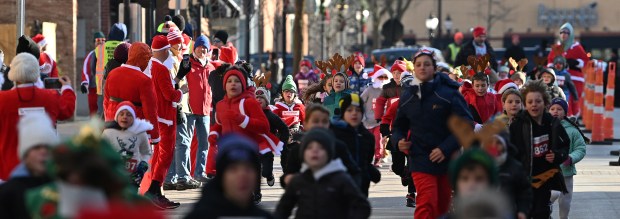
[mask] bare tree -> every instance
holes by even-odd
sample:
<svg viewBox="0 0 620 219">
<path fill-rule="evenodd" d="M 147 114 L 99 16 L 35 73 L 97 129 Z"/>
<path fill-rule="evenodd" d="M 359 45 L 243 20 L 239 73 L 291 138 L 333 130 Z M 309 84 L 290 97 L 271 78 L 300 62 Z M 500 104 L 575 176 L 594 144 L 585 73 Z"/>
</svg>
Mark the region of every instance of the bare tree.
<svg viewBox="0 0 620 219">
<path fill-rule="evenodd" d="M 299 64 L 301 60 L 302 56 L 302 50 L 303 40 L 302 31 L 305 0 L 295 0 L 295 17 L 293 27 L 293 76 L 299 71 Z"/>
<path fill-rule="evenodd" d="M 505 1 L 500 0 L 479 0 L 477 5 L 475 6 L 478 12 L 470 13 L 470 15 L 474 15 L 486 21 L 487 32 L 489 35 L 494 24 L 500 21 L 510 21 L 509 17 L 513 11 L 517 8 L 517 5 L 507 5 Z M 483 13 L 480 6 L 485 2 L 486 1 L 487 7 L 487 12 Z"/>
<path fill-rule="evenodd" d="M 372 48 L 376 49 L 381 47 L 381 41 L 379 29 L 380 21 L 383 16 L 387 14 L 389 16 L 388 20 L 393 19 L 401 20 L 404 13 L 410 6 L 413 0 L 387 0 L 381 1 L 370 0 L 369 3 L 369 10 L 373 20 L 372 25 L 372 31 L 373 44 Z"/>
</svg>

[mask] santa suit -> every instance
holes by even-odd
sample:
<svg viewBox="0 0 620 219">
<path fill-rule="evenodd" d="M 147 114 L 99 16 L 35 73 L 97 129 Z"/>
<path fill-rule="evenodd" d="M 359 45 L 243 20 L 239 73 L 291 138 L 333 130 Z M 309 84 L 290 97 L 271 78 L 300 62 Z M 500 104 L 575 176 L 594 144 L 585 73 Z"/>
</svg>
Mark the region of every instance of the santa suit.
<svg viewBox="0 0 620 219">
<path fill-rule="evenodd" d="M 284 102 L 277 102 L 274 107 L 273 113 L 277 115 L 284 121 L 287 127 L 298 126 L 301 122 L 305 120 L 305 108 L 303 104 L 296 98 L 295 99 L 294 103 L 289 106 Z"/>
<path fill-rule="evenodd" d="M 577 94 L 581 97 L 585 84 L 584 74 L 582 71 L 582 69 L 590 60 L 586 53 L 584 49 L 579 42 L 575 42 L 561 55 L 566 59 L 573 59 L 580 63 L 576 67 L 578 69 L 574 69 L 569 68 L 568 71 L 574 84 L 577 91 Z M 580 115 L 580 107 L 584 99 L 579 97 L 579 101 L 574 101 L 573 98 L 570 98 L 569 103 L 569 114 L 572 113 L 572 115 Z M 553 62 L 555 55 L 552 51 L 548 56 L 548 66 L 553 68 Z M 561 46 L 559 43 L 555 46 Z"/>
<path fill-rule="evenodd" d="M 151 161 L 151 165 L 153 168 L 153 179 L 163 183 L 164 178 L 173 159 L 174 150 L 176 138 L 177 103 L 181 101 L 183 93 L 179 90 L 174 90 L 174 81 L 169 70 L 158 60 L 152 57 L 151 68 L 152 80 L 157 98 L 157 108 L 158 116 L 157 120 L 161 136 L 161 142 L 154 149 L 153 157 Z"/>
<path fill-rule="evenodd" d="M 41 52 L 40 54 L 39 61 L 41 77 L 42 79 L 50 77 L 56 78 L 60 76 L 58 76 L 58 71 L 56 62 L 45 52 Z"/>
<path fill-rule="evenodd" d="M 270 151 L 279 156 L 284 144 L 276 136 L 271 133 L 269 123 L 262 109 L 260 104 L 255 98 L 253 93 L 247 89 L 244 75 L 240 72 L 235 70 L 229 70 L 224 77 L 223 83 L 225 84 L 229 75 L 234 75 L 240 78 L 244 90 L 240 95 L 231 98 L 225 95 L 223 100 L 217 103 L 215 116 L 216 124 L 212 125 L 209 137 L 209 145 L 216 145 L 216 139 L 220 136 L 231 133 L 236 133 L 244 135 L 254 140 L 259 146 L 259 153 L 264 154 Z M 217 150 L 209 149 L 207 165 L 207 174 L 211 174 L 215 173 L 215 158 Z"/>
<path fill-rule="evenodd" d="M 149 75 L 144 74 L 139 67 L 124 64 L 119 67 L 112 70 L 109 74 L 105 84 L 104 95 L 104 109 L 105 121 L 113 121 L 116 109 L 118 104 L 123 101 L 131 101 L 136 107 L 136 117 L 147 120 L 152 124 L 157 124 L 157 99 L 152 81 Z M 158 125 L 154 125 L 154 129 L 147 132 L 150 135 L 151 143 L 158 143 L 160 140 Z"/>
<path fill-rule="evenodd" d="M 20 160 L 18 156 L 17 149 L 18 141 L 17 126 L 20 116 L 35 111 L 45 111 L 54 123 L 58 120 L 63 120 L 71 118 L 74 115 L 76 96 L 70 86 L 62 86 L 60 94 L 55 90 L 37 88 L 32 84 L 21 84 L 10 90 L 0 92 L 0 119 L 0 157 L 0 179 L 7 180 L 12 169 L 19 164 Z"/>
<path fill-rule="evenodd" d="M 96 59 L 94 51 L 91 51 L 86 57 L 84 61 L 82 72 L 82 76 L 81 85 L 86 85 L 88 88 L 88 97 L 89 111 L 91 115 L 97 113 L 97 93 L 95 81 L 95 73 Z"/>
</svg>

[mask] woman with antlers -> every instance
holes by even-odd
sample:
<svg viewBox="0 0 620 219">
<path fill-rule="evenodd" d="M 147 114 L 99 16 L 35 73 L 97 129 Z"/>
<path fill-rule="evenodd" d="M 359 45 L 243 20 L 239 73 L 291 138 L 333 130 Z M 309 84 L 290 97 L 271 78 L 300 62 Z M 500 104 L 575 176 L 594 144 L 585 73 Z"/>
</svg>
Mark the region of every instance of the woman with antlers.
<svg viewBox="0 0 620 219">
<path fill-rule="evenodd" d="M 445 74 L 436 73 L 437 67 L 433 52 L 429 50 L 422 49 L 419 53 L 414 56 L 415 78 L 403 84 L 403 91 L 399 103 L 399 109 L 392 127 L 392 140 L 394 147 L 398 147 L 400 151 L 407 154 L 412 162 L 409 166 L 417 192 L 416 201 L 417 205 L 413 218 L 421 219 L 437 218 L 447 212 L 450 206 L 452 191 L 447 175 L 448 163 L 452 154 L 460 148 L 459 144 L 452 132 L 448 129 L 447 120 L 450 115 L 455 115 L 465 118 L 469 125 L 473 125 L 473 119 L 468 109 L 467 104 L 464 99 L 459 93 L 458 89 L 460 85 Z"/>
</svg>

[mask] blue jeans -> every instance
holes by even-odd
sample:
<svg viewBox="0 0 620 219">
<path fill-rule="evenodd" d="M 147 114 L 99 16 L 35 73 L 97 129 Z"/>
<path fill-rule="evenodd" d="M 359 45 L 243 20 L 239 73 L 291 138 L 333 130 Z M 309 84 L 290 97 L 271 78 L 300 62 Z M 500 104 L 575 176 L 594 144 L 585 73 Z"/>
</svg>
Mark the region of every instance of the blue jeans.
<svg viewBox="0 0 620 219">
<path fill-rule="evenodd" d="M 186 181 L 192 178 L 190 175 L 190 148 L 195 128 L 197 133 L 198 146 L 196 156 L 196 164 L 193 178 L 202 178 L 206 177 L 205 171 L 208 148 L 208 137 L 210 121 L 210 117 L 208 116 L 183 113 L 180 115 L 187 118 L 182 120 L 187 122 L 177 124 L 177 136 L 176 140 L 175 151 L 172 162 L 165 180 L 166 183 L 173 183 Z"/>
</svg>

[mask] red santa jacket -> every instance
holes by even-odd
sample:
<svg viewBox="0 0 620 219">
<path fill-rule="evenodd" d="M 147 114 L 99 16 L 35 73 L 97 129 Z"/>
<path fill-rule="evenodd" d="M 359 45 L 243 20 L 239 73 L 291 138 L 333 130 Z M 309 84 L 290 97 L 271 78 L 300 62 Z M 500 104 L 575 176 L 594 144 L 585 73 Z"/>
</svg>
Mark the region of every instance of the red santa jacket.
<svg viewBox="0 0 620 219">
<path fill-rule="evenodd" d="M 387 109 L 390 107 L 391 103 L 393 103 L 395 98 L 398 99 L 400 94 L 400 86 L 396 84 L 396 82 L 392 79 L 389 83 L 383 86 L 383 89 L 379 97 L 375 99 L 374 110 L 374 118 L 382 118 Z"/>
<path fill-rule="evenodd" d="M 590 60 L 590 59 L 584 49 L 579 42 L 575 42 L 567 51 L 564 51 L 563 55 L 565 59 L 574 59 L 581 63 L 577 66 L 581 69 L 579 70 L 570 69 L 568 70 L 571 75 L 571 81 L 585 83 L 584 75 L 581 70 Z M 548 56 L 548 67 L 553 67 L 553 62 L 555 55 L 552 51 Z M 554 46 L 561 46 L 559 43 Z"/>
<path fill-rule="evenodd" d="M 211 112 L 212 108 L 212 97 L 211 88 L 208 82 L 208 78 L 211 72 L 215 69 L 211 62 L 207 61 L 206 65 L 202 65 L 198 59 L 192 58 L 191 61 L 191 70 L 186 76 L 189 92 L 188 102 L 190 110 L 192 114 L 209 116 Z"/>
<path fill-rule="evenodd" d="M 465 100 L 470 107 L 470 110 L 474 118 L 477 123 L 482 124 L 486 122 L 490 118 L 494 115 L 502 111 L 500 106 L 497 102 L 497 98 L 495 94 L 487 92 L 484 97 L 484 105 L 479 105 L 476 100 L 477 96 L 473 88 L 471 83 L 467 82 L 462 84 L 461 92 Z"/>
<path fill-rule="evenodd" d="M 18 142 L 17 125 L 21 115 L 26 114 L 31 111 L 39 111 L 44 110 L 50 117 L 54 123 L 58 120 L 63 120 L 71 118 L 74 114 L 76 98 L 74 91 L 68 86 L 62 86 L 60 94 L 54 90 L 42 89 L 38 88 L 31 84 L 22 84 L 13 89 L 5 91 L 0 91 L 0 119 L 0 148 L 0 179 L 7 180 L 12 169 L 19 164 L 20 160 L 17 152 Z"/>
<path fill-rule="evenodd" d="M 104 90 L 104 98 L 103 102 L 104 108 L 105 121 L 113 121 L 116 109 L 118 104 L 123 101 L 131 101 L 136 107 L 136 117 L 147 120 L 152 124 L 157 124 L 157 98 L 155 94 L 155 90 L 151 78 L 142 72 L 138 67 L 130 65 L 124 64 L 119 67 L 114 69 L 109 73 Z M 153 130 L 147 132 L 150 136 L 152 143 L 158 143 L 160 139 L 158 126 L 154 125 Z"/>
<path fill-rule="evenodd" d="M 399 104 L 399 98 L 392 98 L 390 102 L 391 102 L 385 113 L 381 119 L 381 124 L 389 124 L 391 128 L 392 123 L 396 116 Z"/>
<path fill-rule="evenodd" d="M 40 53 L 39 61 L 40 69 L 40 73 L 49 77 L 58 77 L 58 71 L 56 62 L 45 52 L 41 52 L 43 53 Z"/>
<path fill-rule="evenodd" d="M 176 120 L 177 103 L 180 102 L 181 98 L 183 94 L 180 90 L 175 90 L 173 84 L 174 84 L 174 80 L 169 71 L 158 59 L 152 58 L 151 71 L 153 84 L 157 98 L 157 121 L 161 123 L 165 124 L 169 126 L 173 125 Z"/>
<path fill-rule="evenodd" d="M 296 99 L 295 103 L 290 106 L 290 107 L 283 102 L 277 102 L 275 105 L 275 110 L 271 110 L 282 119 L 289 128 L 293 125 L 299 124 L 302 123 L 300 122 L 305 120 L 305 108 L 303 104 L 297 100 Z"/>
<path fill-rule="evenodd" d="M 284 144 L 276 136 L 271 133 L 269 123 L 258 101 L 253 96 L 252 91 L 246 91 L 239 96 L 232 98 L 224 97 L 224 99 L 218 102 L 216 108 L 218 109 L 215 114 L 216 124 L 212 125 L 210 135 L 220 136 L 230 133 L 239 133 L 249 137 L 259 144 L 259 153 L 264 154 L 270 151 L 279 156 Z"/>
<path fill-rule="evenodd" d="M 94 68 L 96 61 L 94 50 L 93 49 L 86 57 L 83 64 L 82 72 L 81 85 L 82 85 L 86 84 L 87 86 L 92 88 L 96 88 L 95 81 L 95 73 Z"/>
</svg>

